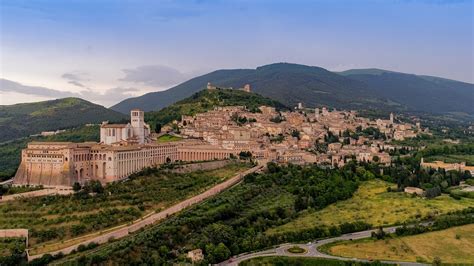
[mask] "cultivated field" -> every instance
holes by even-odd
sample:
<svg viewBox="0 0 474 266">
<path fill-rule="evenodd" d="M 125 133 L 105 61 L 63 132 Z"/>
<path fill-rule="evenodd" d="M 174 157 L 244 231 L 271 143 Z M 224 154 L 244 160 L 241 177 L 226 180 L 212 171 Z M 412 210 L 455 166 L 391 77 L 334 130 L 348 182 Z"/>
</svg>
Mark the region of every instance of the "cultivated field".
<svg viewBox="0 0 474 266">
<path fill-rule="evenodd" d="M 455 200 L 447 195 L 443 195 L 433 199 L 424 199 L 420 197 L 413 197 L 404 193 L 394 192 L 387 192 L 387 188 L 395 185 L 378 179 L 366 182 L 362 184 L 352 198 L 332 204 L 321 210 L 306 211 L 301 214 L 294 220 L 281 226 L 270 229 L 266 232 L 272 234 L 293 231 L 320 226 L 325 226 L 338 225 L 345 222 L 352 221 L 364 221 L 375 226 L 384 226 L 401 223 L 407 221 L 456 210 L 463 209 L 469 207 L 474 207 L 474 199 L 463 198 L 459 200 Z"/>
<path fill-rule="evenodd" d="M 469 225 L 454 227 L 449 229 L 416 235 L 384 240 L 366 240 L 354 242 L 346 242 L 331 246 L 328 249 L 331 254 L 344 257 L 369 259 L 415 261 L 422 262 L 432 262 L 436 256 L 444 263 L 474 263 L 474 224 Z"/>
<path fill-rule="evenodd" d="M 249 167 L 247 164 L 235 163 L 219 169 L 208 171 L 198 171 L 184 174 L 168 173 L 157 170 L 152 170 L 141 176 L 122 182 L 113 183 L 105 187 L 103 192 L 94 195 L 81 193 L 68 196 L 51 196 L 16 200 L 0 204 L 0 228 L 4 229 L 13 228 L 30 228 L 30 247 L 40 247 L 44 245 L 82 236 L 92 232 L 100 232 L 112 227 L 122 224 L 126 224 L 154 211 L 165 208 L 179 201 L 197 194 Z"/>
</svg>

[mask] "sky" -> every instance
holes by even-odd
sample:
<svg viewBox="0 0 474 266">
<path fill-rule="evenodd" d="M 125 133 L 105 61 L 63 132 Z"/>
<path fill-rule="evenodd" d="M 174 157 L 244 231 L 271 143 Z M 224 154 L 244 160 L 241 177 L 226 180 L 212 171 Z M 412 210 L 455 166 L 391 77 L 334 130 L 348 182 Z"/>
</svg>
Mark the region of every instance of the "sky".
<svg viewBox="0 0 474 266">
<path fill-rule="evenodd" d="M 0 0 L 0 105 L 38 101 L 72 96 L 79 97 L 108 107 L 126 98 L 141 95 L 147 92 L 164 90 L 193 77 L 218 69 L 253 68 L 270 63 L 287 62 L 323 67 L 335 72 L 355 68 L 378 68 L 408 73 L 432 75 L 474 83 L 474 0 L 289 0 L 285 1 L 277 0 L 174 0 L 149 1 L 133 0 L 68 0 L 44 1 Z"/>
</svg>

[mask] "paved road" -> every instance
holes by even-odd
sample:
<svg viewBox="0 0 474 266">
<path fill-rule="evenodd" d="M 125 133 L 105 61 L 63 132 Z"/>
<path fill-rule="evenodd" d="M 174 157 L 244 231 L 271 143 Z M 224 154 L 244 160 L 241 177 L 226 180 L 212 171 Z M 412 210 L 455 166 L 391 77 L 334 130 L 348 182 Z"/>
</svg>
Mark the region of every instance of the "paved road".
<svg viewBox="0 0 474 266">
<path fill-rule="evenodd" d="M 353 240 L 371 237 L 371 233 L 379 229 L 374 229 L 353 233 L 345 234 L 338 237 L 330 238 L 305 244 L 283 244 L 277 247 L 254 253 L 238 255 L 230 259 L 219 264 L 220 265 L 237 266 L 241 262 L 250 259 L 259 257 L 272 256 L 308 257 L 325 258 L 340 260 L 350 260 L 368 262 L 368 260 L 353 258 L 338 257 L 326 254 L 319 251 L 318 248 L 323 245 L 337 241 L 344 240 Z M 409 262 L 395 261 L 381 261 L 385 263 L 396 264 L 408 266 L 413 266 L 428 265 L 426 264 Z M 296 254 L 288 252 L 287 249 L 294 246 L 298 246 L 307 250 L 307 252 L 302 254 Z M 394 233 L 396 228 L 400 226 L 390 227 L 384 228 L 384 231 L 388 233 Z"/>
<path fill-rule="evenodd" d="M 198 195 L 176 204 L 158 213 L 155 213 L 139 220 L 128 226 L 122 227 L 117 229 L 92 238 L 90 238 L 79 243 L 61 249 L 46 253 L 28 256 L 28 261 L 41 257 L 46 254 L 56 255 L 61 252 L 66 255 L 70 253 L 80 245 L 86 245 L 92 242 L 100 244 L 108 242 L 110 238 L 117 239 L 122 238 L 146 226 L 154 223 L 193 205 L 203 201 L 240 182 L 245 175 L 261 170 L 264 166 L 260 165 L 243 172 L 213 187 Z"/>
</svg>

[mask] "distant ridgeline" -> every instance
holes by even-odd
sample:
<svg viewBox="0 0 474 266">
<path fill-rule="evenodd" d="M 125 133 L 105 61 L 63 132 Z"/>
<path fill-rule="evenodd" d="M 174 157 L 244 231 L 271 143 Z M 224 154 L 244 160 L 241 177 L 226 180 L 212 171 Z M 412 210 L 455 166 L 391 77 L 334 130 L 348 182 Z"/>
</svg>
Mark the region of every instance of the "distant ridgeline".
<svg viewBox="0 0 474 266">
<path fill-rule="evenodd" d="M 99 123 L 105 120 L 118 121 L 126 118 L 125 115 L 79 98 L 66 98 L 54 100 L 31 103 L 25 103 L 12 105 L 0 106 L 0 143 L 14 139 L 25 137 L 45 131 L 62 129 L 75 127 L 90 123 Z"/>
<path fill-rule="evenodd" d="M 134 108 L 138 108 L 148 111 L 156 111 L 161 109 L 204 89 L 207 82 L 221 86 L 237 88 L 248 83 L 252 86 L 252 91 L 280 102 L 288 106 L 294 106 L 300 102 L 309 107 L 320 107 L 325 106 L 348 110 L 382 110 L 387 115 L 390 111 L 401 112 L 427 112 L 437 114 L 444 114 L 474 120 L 474 84 L 440 78 L 402 73 L 376 69 L 360 69 L 335 73 L 319 67 L 285 63 L 277 63 L 249 69 L 218 70 L 189 80 L 169 89 L 164 91 L 148 93 L 142 96 L 127 99 L 111 107 L 111 109 L 125 113 Z"/>
<path fill-rule="evenodd" d="M 175 120 L 180 120 L 182 115 L 193 115 L 211 110 L 219 106 L 245 106 L 250 110 L 256 111 L 262 105 L 274 107 L 278 110 L 288 110 L 288 107 L 279 102 L 262 96 L 258 94 L 241 90 L 218 88 L 213 86 L 211 89 L 202 90 L 183 100 L 177 102 L 158 111 L 148 112 L 144 115 L 146 121 L 154 130 L 158 124 L 162 126 L 167 124 Z"/>
</svg>

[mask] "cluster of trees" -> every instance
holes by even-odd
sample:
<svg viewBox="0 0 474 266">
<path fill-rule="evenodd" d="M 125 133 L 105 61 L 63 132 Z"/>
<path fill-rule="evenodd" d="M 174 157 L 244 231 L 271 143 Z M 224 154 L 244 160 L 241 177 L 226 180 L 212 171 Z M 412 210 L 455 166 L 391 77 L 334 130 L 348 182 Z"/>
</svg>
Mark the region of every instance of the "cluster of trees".
<svg viewBox="0 0 474 266">
<path fill-rule="evenodd" d="M 300 131 L 296 130 L 292 130 L 291 132 L 291 136 L 298 139 L 299 141 L 300 137 Z"/>
<path fill-rule="evenodd" d="M 205 260 L 203 264 L 220 262 L 232 255 L 263 248 L 287 241 L 297 241 L 324 237 L 362 230 L 370 228 L 370 224 L 362 222 L 345 223 L 337 226 L 307 229 L 301 232 L 286 233 L 278 235 L 268 235 L 264 233 L 268 229 L 288 222 L 296 217 L 299 212 L 309 208 L 318 209 L 340 200 L 349 198 L 356 191 L 359 181 L 376 176 L 372 169 L 353 165 L 337 169 L 323 169 L 316 166 L 281 166 L 270 162 L 266 173 L 246 175 L 242 184 L 233 188 L 206 202 L 167 220 L 161 224 L 138 234 L 134 237 L 116 241 L 108 245 L 100 251 L 85 257 L 82 261 L 88 263 L 102 259 L 114 263 L 140 263 L 151 264 L 184 261 L 187 250 L 201 247 L 205 254 Z M 263 204 L 271 202 L 269 206 L 262 208 Z M 160 253 L 160 249 L 169 251 Z"/>
<path fill-rule="evenodd" d="M 270 122 L 276 123 L 280 123 L 286 120 L 285 119 L 283 116 L 279 115 L 276 116 L 271 118 L 270 117 Z"/>
<path fill-rule="evenodd" d="M 239 125 L 243 125 L 247 123 L 257 122 L 258 121 L 254 118 L 248 118 L 244 116 L 243 117 L 236 114 L 234 114 L 230 119 Z"/>
<path fill-rule="evenodd" d="M 462 171 L 446 171 L 442 169 L 429 169 L 421 168 L 418 161 L 412 157 L 411 158 L 407 157 L 402 159 L 398 158 L 392 166 L 383 168 L 384 179 L 391 182 L 397 183 L 398 190 L 401 191 L 406 187 L 418 187 L 424 189 L 427 197 L 431 198 L 439 195 L 443 192 L 448 193 L 450 187 L 459 185 L 460 181 L 467 180 L 472 177 L 469 171 L 460 172 Z"/>
</svg>

